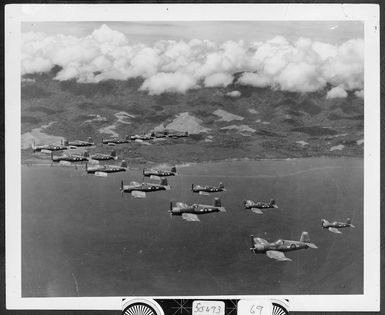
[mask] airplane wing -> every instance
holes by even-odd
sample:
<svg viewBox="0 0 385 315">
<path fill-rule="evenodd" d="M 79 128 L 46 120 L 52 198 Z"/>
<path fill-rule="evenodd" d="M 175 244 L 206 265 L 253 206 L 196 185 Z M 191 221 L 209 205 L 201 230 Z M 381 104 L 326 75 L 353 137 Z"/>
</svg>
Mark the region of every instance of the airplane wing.
<svg viewBox="0 0 385 315">
<path fill-rule="evenodd" d="M 116 144 L 111 142 L 107 143 L 108 146 L 116 146 Z"/>
<path fill-rule="evenodd" d="M 161 178 L 160 177 L 155 175 L 151 175 L 150 178 L 150 179 L 155 180 L 159 180 L 160 182 Z"/>
<path fill-rule="evenodd" d="M 73 164 L 69 161 L 65 161 L 61 160 L 63 161 L 59 161 L 59 164 L 65 166 L 70 166 Z"/>
<path fill-rule="evenodd" d="M 93 174 L 96 176 L 102 177 L 106 177 L 109 175 L 105 172 L 101 171 L 98 171 Z"/>
<path fill-rule="evenodd" d="M 279 261 L 292 261 L 291 259 L 286 257 L 283 252 L 271 250 L 269 251 L 267 251 L 266 254 L 269 258 L 278 260 Z"/>
<path fill-rule="evenodd" d="M 336 228 L 330 227 L 327 229 L 331 232 L 338 234 L 342 234 L 342 232 Z"/>
<path fill-rule="evenodd" d="M 208 196 L 210 194 L 208 192 L 204 191 L 199 191 L 199 194 L 202 195 Z"/>
<path fill-rule="evenodd" d="M 197 215 L 190 213 L 183 213 L 182 216 L 183 219 L 190 222 L 196 222 L 200 221 L 198 217 L 197 216 Z"/>
<path fill-rule="evenodd" d="M 49 154 L 53 151 L 49 150 L 43 149 L 39 152 L 44 153 L 45 153 Z"/>
<path fill-rule="evenodd" d="M 263 213 L 260 209 L 256 208 L 251 208 L 251 211 L 254 213 L 259 214 L 263 214 Z"/>
<path fill-rule="evenodd" d="M 132 191 L 131 193 L 132 197 L 137 198 L 146 198 L 146 193 L 141 191 Z"/>
</svg>

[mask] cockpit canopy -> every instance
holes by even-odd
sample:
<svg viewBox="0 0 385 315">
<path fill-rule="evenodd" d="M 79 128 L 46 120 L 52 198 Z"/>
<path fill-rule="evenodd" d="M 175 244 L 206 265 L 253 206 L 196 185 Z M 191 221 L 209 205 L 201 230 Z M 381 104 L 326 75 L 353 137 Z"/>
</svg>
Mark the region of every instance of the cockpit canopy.
<svg viewBox="0 0 385 315">
<path fill-rule="evenodd" d="M 279 246 L 282 246 L 284 243 L 285 242 L 281 239 L 278 240 L 274 243 Z"/>
</svg>

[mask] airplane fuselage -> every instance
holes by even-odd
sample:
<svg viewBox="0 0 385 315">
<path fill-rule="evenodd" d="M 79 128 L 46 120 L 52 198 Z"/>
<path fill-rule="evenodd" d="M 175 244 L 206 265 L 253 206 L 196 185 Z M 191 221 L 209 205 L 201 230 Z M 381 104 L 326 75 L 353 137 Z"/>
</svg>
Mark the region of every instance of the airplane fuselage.
<svg viewBox="0 0 385 315">
<path fill-rule="evenodd" d="M 171 188 L 168 186 L 164 186 L 159 184 L 145 183 L 141 183 L 143 184 L 135 185 L 127 185 L 123 186 L 123 191 L 126 192 L 130 193 L 134 191 L 150 192 L 155 191 L 165 190 L 169 190 Z"/>
<path fill-rule="evenodd" d="M 100 154 L 95 154 L 97 155 L 92 155 L 90 158 L 94 160 L 113 160 L 114 158 L 113 156 Z"/>
<path fill-rule="evenodd" d="M 33 148 L 33 151 L 39 151 L 37 152 L 44 150 L 53 151 L 57 151 L 66 150 L 67 148 L 66 146 L 58 145 L 40 145 L 42 146 L 37 146 Z"/>
<path fill-rule="evenodd" d="M 281 240 L 276 242 L 267 244 L 257 244 L 253 246 L 255 247 L 250 249 L 255 253 L 265 253 L 268 251 L 275 251 L 286 252 L 309 248 L 309 247 L 305 242 L 286 240 Z"/>
<path fill-rule="evenodd" d="M 130 141 L 126 139 L 106 139 L 102 141 L 104 145 L 105 144 L 110 144 L 108 143 L 119 144 L 127 143 Z"/>
<path fill-rule="evenodd" d="M 59 157 L 54 157 L 53 156 L 52 161 L 57 162 L 63 161 L 74 162 L 78 162 L 87 161 L 89 160 L 85 157 L 81 156 L 57 156 Z"/>
<path fill-rule="evenodd" d="M 186 207 L 183 208 L 179 207 L 175 207 L 171 210 L 171 214 L 174 215 L 182 215 L 183 213 L 200 214 L 212 213 L 221 211 L 220 208 L 215 206 L 209 205 L 193 204 L 193 205 Z"/>
<path fill-rule="evenodd" d="M 118 166 L 110 166 L 104 165 L 106 166 L 102 166 L 88 167 L 87 169 L 87 173 L 93 174 L 97 172 L 111 173 L 118 172 L 125 172 L 126 170 L 126 168 Z"/>
<path fill-rule="evenodd" d="M 173 172 L 164 170 L 146 169 L 144 169 L 143 171 L 143 175 L 148 177 L 151 176 L 174 176 L 177 175 Z"/>
<path fill-rule="evenodd" d="M 332 222 L 330 223 L 322 222 L 322 227 L 325 228 L 330 228 L 328 227 L 336 228 L 340 228 L 351 227 L 351 224 L 340 222 Z"/>
<path fill-rule="evenodd" d="M 224 188 L 209 186 L 203 186 L 205 187 L 199 186 L 194 186 L 192 189 L 192 191 L 198 193 L 202 191 L 203 192 L 219 192 L 224 191 Z"/>
<path fill-rule="evenodd" d="M 68 145 L 78 147 L 86 147 L 95 145 L 94 143 L 83 141 L 70 141 L 69 140 Z"/>
</svg>

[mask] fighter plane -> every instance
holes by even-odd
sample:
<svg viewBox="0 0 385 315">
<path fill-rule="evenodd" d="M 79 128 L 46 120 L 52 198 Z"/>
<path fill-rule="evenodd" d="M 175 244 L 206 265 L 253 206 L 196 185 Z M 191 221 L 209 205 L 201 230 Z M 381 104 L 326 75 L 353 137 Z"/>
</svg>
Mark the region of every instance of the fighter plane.
<svg viewBox="0 0 385 315">
<path fill-rule="evenodd" d="M 141 183 L 133 181 L 128 185 L 124 185 L 123 180 L 121 181 L 121 185 L 120 189 L 122 193 L 131 193 L 132 196 L 136 198 L 145 198 L 146 196 L 146 192 L 150 192 L 164 190 L 170 190 L 171 188 L 168 184 L 166 178 L 161 178 L 160 184 L 154 183 L 149 183 L 145 182 Z"/>
<path fill-rule="evenodd" d="M 198 193 L 202 195 L 207 195 L 210 193 L 225 191 L 226 191 L 222 182 L 221 183 L 220 181 L 219 186 L 203 186 L 196 184 L 192 184 L 192 189 L 193 193 Z"/>
<path fill-rule="evenodd" d="M 345 228 L 349 227 L 354 228 L 356 227 L 351 223 L 351 219 L 349 218 L 347 218 L 346 222 L 336 222 L 338 221 L 331 222 L 327 221 L 329 220 L 323 219 L 321 220 L 321 224 L 322 228 L 326 228 L 331 232 L 338 234 L 339 234 L 343 233 L 337 228 Z"/>
<path fill-rule="evenodd" d="M 84 155 L 74 154 L 69 155 L 65 154 L 60 156 L 55 156 L 54 157 L 53 152 L 51 152 L 51 159 L 53 162 L 70 162 L 68 163 L 77 162 L 88 161 L 88 157 L 86 155 L 87 152 L 84 152 Z M 64 164 L 66 163 L 62 163 Z"/>
<path fill-rule="evenodd" d="M 33 152 L 37 152 L 50 153 L 53 151 L 59 151 L 68 149 L 67 146 L 62 145 L 64 144 L 58 145 L 47 144 L 41 145 L 36 145 L 34 140 L 32 146 Z"/>
<path fill-rule="evenodd" d="M 251 200 L 245 200 L 244 203 L 244 208 L 247 209 L 251 209 L 251 211 L 257 214 L 263 214 L 262 209 L 279 208 L 278 207 L 275 202 L 275 200 L 271 199 L 269 203 L 261 202 L 255 202 Z"/>
<path fill-rule="evenodd" d="M 125 172 L 128 166 L 127 165 L 127 161 L 123 160 L 122 161 L 120 166 L 116 165 L 100 165 L 88 166 L 88 163 L 86 163 L 86 172 L 89 174 L 94 174 L 97 176 L 107 176 L 108 173 L 123 172 Z"/>
<path fill-rule="evenodd" d="M 153 176 L 158 177 L 173 176 L 177 175 L 176 168 L 177 167 L 173 166 L 170 171 L 158 169 L 143 169 L 143 175 L 147 177 Z"/>
<path fill-rule="evenodd" d="M 302 232 L 302 234 L 299 241 L 286 240 L 280 239 L 276 241 L 271 243 L 262 238 L 254 237 L 254 235 L 250 235 L 251 242 L 251 246 L 250 250 L 256 254 L 262 253 L 267 255 L 270 258 L 275 259 L 279 261 L 292 261 L 284 255 L 284 252 L 310 248 L 318 248 L 315 244 L 310 242 L 310 238 L 308 232 Z"/>
<path fill-rule="evenodd" d="M 117 154 L 116 156 L 116 151 L 112 151 L 111 154 L 104 154 L 98 153 L 90 156 L 88 152 L 86 156 L 93 160 L 98 160 L 98 161 L 102 160 L 102 161 L 106 160 L 110 160 L 114 159 L 114 160 L 118 159 Z"/>
<path fill-rule="evenodd" d="M 92 142 L 92 138 L 90 137 L 89 136 L 88 141 L 77 140 L 71 141 L 66 140 L 64 143 L 67 147 L 68 146 L 81 147 L 94 146 L 95 144 L 96 143 Z"/>
<path fill-rule="evenodd" d="M 129 139 L 127 139 L 127 137 L 125 138 L 117 138 L 103 139 L 102 142 L 103 144 L 112 145 L 118 144 L 129 143 Z"/>
<path fill-rule="evenodd" d="M 169 212 L 171 216 L 175 215 L 182 216 L 183 219 L 187 221 L 200 221 L 197 215 L 219 212 L 226 212 L 225 208 L 221 206 L 221 200 L 218 198 L 214 198 L 214 205 L 194 204 L 189 206 L 185 203 L 181 202 L 177 202 L 175 207 L 173 207 L 173 202 L 170 202 L 170 207 Z"/>
</svg>

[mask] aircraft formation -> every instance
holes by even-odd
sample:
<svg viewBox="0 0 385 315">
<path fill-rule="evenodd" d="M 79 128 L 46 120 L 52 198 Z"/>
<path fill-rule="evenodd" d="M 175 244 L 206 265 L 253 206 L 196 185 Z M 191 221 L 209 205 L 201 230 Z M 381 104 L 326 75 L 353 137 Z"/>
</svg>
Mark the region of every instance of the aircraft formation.
<svg viewBox="0 0 385 315">
<path fill-rule="evenodd" d="M 85 170 L 87 174 L 92 174 L 96 176 L 106 177 L 110 173 L 124 172 L 128 169 L 128 165 L 127 161 L 123 159 L 120 165 L 99 164 L 100 161 L 117 160 L 118 158 L 115 150 L 108 154 L 104 154 L 98 153 L 91 155 L 86 151 L 82 153 L 70 154 L 54 155 L 54 151 L 59 151 L 82 147 L 96 146 L 90 137 L 87 142 L 79 140 L 71 141 L 66 140 L 59 145 L 46 144 L 44 145 L 38 145 L 32 144 L 33 152 L 50 153 L 52 162 L 58 162 L 64 165 L 72 165 L 72 163 L 85 162 Z M 280 261 L 292 261 L 284 253 L 308 248 L 317 249 L 318 247 L 310 241 L 309 233 L 303 230 L 299 241 L 281 239 L 271 242 L 261 238 L 250 235 L 251 244 L 250 251 L 256 254 L 264 254 L 268 257 Z M 141 182 L 133 181 L 125 185 L 123 180 L 121 180 L 120 188 L 121 194 L 128 193 L 135 198 L 146 198 L 146 193 L 161 191 L 172 190 L 166 177 L 176 176 L 179 175 L 175 166 L 170 169 L 150 168 L 144 168 L 142 171 L 143 178 L 148 176 L 154 182 Z M 200 222 L 199 216 L 206 214 L 219 213 L 223 213 L 227 211 L 222 205 L 220 198 L 215 197 L 212 205 L 194 203 L 190 205 L 181 201 L 176 202 L 170 201 L 168 212 L 171 218 L 175 216 L 181 217 L 183 220 L 191 222 Z M 104 140 L 101 142 L 107 146 L 126 143 L 133 141 L 143 141 L 158 138 L 167 137 L 174 138 L 187 137 L 189 133 L 157 133 L 153 132 L 150 134 L 128 136 L 124 138 L 113 138 Z M 244 209 L 256 214 L 262 214 L 266 211 L 279 208 L 274 199 L 267 202 L 248 200 L 244 200 L 243 205 Z M 191 191 L 200 195 L 209 195 L 213 193 L 227 192 L 224 185 L 221 181 L 218 186 L 195 184 L 191 184 Z M 340 222 L 336 221 L 330 222 L 326 219 L 321 219 L 321 225 L 322 229 L 326 229 L 333 233 L 338 234 L 343 233 L 338 229 L 349 228 L 355 228 L 349 217 L 345 222 Z"/>
</svg>

